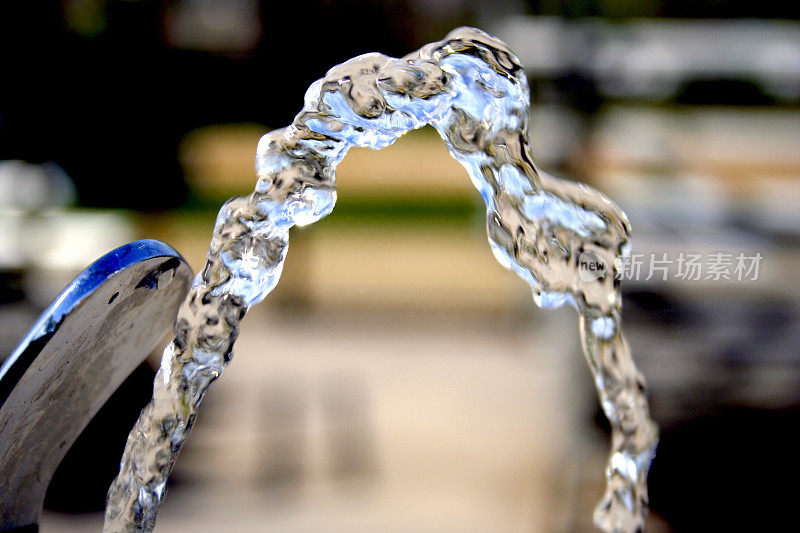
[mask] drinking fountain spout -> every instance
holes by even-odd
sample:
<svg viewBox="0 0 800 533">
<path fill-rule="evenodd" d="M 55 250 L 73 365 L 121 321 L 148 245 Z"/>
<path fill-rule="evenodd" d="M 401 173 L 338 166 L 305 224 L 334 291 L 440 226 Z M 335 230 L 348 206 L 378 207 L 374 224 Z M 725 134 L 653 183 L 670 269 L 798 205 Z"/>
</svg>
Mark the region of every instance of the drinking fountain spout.
<svg viewBox="0 0 800 533">
<path fill-rule="evenodd" d="M 142 240 L 125 245 L 103 256 L 75 278 L 44 313 L 21 343 L 0 368 L 0 531 L 35 531 L 47 487 L 54 472 L 76 438 L 115 390 L 155 347 L 174 322 L 177 311 L 191 284 L 192 272 L 185 260 L 172 248 L 156 240 Z"/>
</svg>

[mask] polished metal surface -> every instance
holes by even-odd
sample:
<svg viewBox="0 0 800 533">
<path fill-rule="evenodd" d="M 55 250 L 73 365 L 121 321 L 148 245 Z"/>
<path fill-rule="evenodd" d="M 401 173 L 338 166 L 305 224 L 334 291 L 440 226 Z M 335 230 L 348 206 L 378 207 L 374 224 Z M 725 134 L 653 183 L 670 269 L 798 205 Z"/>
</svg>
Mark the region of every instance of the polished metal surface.
<svg viewBox="0 0 800 533">
<path fill-rule="evenodd" d="M 59 296 L 43 314 L 26 337 L 0 368 L 0 531 L 35 528 L 47 487 L 54 472 L 73 442 L 108 398 L 153 349 L 173 323 L 179 306 L 191 284 L 192 272 L 185 260 L 171 247 L 153 239 L 130 243 L 107 254 L 83 271 Z"/>
</svg>

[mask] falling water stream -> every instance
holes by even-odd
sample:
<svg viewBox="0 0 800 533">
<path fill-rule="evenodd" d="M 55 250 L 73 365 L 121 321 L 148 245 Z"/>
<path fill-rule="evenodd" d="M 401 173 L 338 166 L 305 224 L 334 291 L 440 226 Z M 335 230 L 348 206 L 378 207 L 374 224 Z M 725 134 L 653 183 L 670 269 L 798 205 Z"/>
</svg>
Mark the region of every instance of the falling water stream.
<svg viewBox="0 0 800 533">
<path fill-rule="evenodd" d="M 557 180 L 536 170 L 528 143 L 529 89 L 519 61 L 503 42 L 473 28 L 462 28 L 400 60 L 375 53 L 361 55 L 331 69 L 306 92 L 303 109 L 288 127 L 267 133 L 258 144 L 256 163 L 258 180 L 254 193 L 229 200 L 219 212 L 205 264 L 177 315 L 174 340 L 167 346 L 154 385 L 153 398 L 130 433 L 118 475 L 109 489 L 104 532 L 152 531 L 168 477 L 193 425 L 204 392 L 229 364 L 239 324 L 249 307 L 263 300 L 278 282 L 288 247 L 289 228 L 317 221 L 331 212 L 336 201 L 335 168 L 352 146 L 380 149 L 390 145 L 406 132 L 430 124 L 438 131 L 453 157 L 464 166 L 487 206 L 488 237 L 494 255 L 502 265 L 518 273 L 532 288 L 536 305 L 552 308 L 568 303 L 578 310 L 581 343 L 604 411 L 612 426 L 612 447 L 606 470 L 607 489 L 594 515 L 596 525 L 606 531 L 632 532 L 643 529 L 647 505 L 646 477 L 657 441 L 657 428 L 649 416 L 643 376 L 636 369 L 621 330 L 621 300 L 616 261 L 628 252 L 629 226 L 625 214 L 606 197 L 585 185 Z M 588 277 L 580 264 L 586 254 L 604 268 Z"/>
</svg>

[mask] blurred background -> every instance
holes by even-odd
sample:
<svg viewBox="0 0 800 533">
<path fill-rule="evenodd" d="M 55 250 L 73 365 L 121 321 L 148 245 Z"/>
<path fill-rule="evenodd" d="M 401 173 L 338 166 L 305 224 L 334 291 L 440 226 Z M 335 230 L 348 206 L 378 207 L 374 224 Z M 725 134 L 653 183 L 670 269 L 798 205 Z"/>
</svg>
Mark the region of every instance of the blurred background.
<svg viewBox="0 0 800 533">
<path fill-rule="evenodd" d="M 800 5 L 767 0 L 519 1 L 446 0 L 263 2 L 255 0 L 64 0 L 0 3 L 0 359 L 10 353 L 42 310 L 76 274 L 104 252 L 137 238 L 159 238 L 182 252 L 196 272 L 201 268 L 217 209 L 228 197 L 253 190 L 255 145 L 262 133 L 288 124 L 300 109 L 305 88 L 334 65 L 366 51 L 402 56 L 462 25 L 473 25 L 500 37 L 518 54 L 530 79 L 533 156 L 544 171 L 591 184 L 611 196 L 630 215 L 634 253 L 675 258 L 682 253 L 763 256 L 758 273 L 745 280 L 645 276 L 624 282 L 626 331 L 638 365 L 649 380 L 652 414 L 662 428 L 662 440 L 650 475 L 651 531 L 768 530 L 790 519 L 792 483 L 800 473 L 790 430 L 800 422 L 800 274 Z M 338 168 L 339 202 L 331 217 L 294 232 L 281 284 L 244 322 L 234 362 L 208 395 L 159 516 L 158 531 L 487 532 L 592 531 L 591 512 L 602 492 L 608 435 L 578 343 L 574 312 L 537 310 L 524 283 L 495 263 L 486 241 L 481 200 L 433 130 L 425 127 L 379 153 L 354 148 Z M 147 400 L 159 355 L 155 354 L 118 391 L 73 447 L 50 486 L 41 531 L 99 531 L 105 490 L 116 470 L 128 429 Z"/>
</svg>

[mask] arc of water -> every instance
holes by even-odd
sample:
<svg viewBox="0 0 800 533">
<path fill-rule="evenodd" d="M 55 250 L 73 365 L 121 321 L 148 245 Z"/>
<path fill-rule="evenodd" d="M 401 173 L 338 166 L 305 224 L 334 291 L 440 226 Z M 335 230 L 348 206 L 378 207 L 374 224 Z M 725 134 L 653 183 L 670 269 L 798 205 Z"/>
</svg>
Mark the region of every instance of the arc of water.
<svg viewBox="0 0 800 533">
<path fill-rule="evenodd" d="M 486 204 L 489 242 L 498 261 L 521 276 L 533 289 L 535 303 L 546 308 L 571 303 L 578 310 L 583 351 L 594 377 L 601 404 L 612 425 L 612 450 L 606 471 L 607 491 L 595 514 L 595 524 L 607 531 L 634 531 L 643 528 L 647 502 L 646 475 L 657 441 L 657 428 L 649 417 L 642 376 L 636 369 L 621 330 L 621 301 L 615 261 L 626 253 L 630 229 L 625 215 L 606 197 L 584 185 L 557 180 L 536 170 L 527 141 L 529 90 L 517 57 L 500 41 L 474 28 L 462 28 L 400 60 L 377 54 L 365 54 L 335 67 L 308 89 L 303 109 L 290 126 L 265 135 L 258 144 L 256 163 L 258 180 L 254 193 L 227 201 L 218 216 L 206 261 L 177 317 L 174 340 L 166 349 L 154 387 L 153 401 L 146 407 L 130 435 L 119 474 L 110 488 L 104 531 L 151 531 L 167 478 L 190 431 L 205 390 L 223 372 L 230 360 L 240 321 L 249 306 L 261 301 L 276 285 L 284 263 L 290 226 L 309 224 L 331 213 L 335 203 L 335 168 L 352 145 L 382 149 L 408 131 L 430 123 L 438 130 L 450 152 L 466 169 Z M 588 254 L 607 269 L 588 280 L 578 265 L 582 254 Z"/>
</svg>

